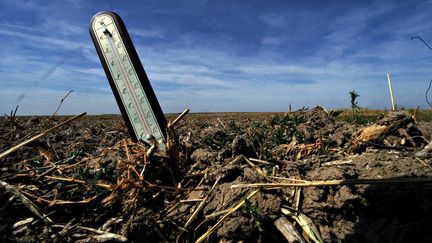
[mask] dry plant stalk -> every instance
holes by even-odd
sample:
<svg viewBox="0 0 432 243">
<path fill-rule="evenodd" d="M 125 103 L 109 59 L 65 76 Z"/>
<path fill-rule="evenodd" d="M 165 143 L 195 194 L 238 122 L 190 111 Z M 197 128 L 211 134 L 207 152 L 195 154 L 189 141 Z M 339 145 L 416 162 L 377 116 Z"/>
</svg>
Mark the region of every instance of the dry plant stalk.
<svg viewBox="0 0 432 243">
<path fill-rule="evenodd" d="M 10 115 L 4 114 L 9 120 L 10 124 L 12 124 L 18 128 L 20 129 L 24 129 L 23 126 L 20 125 L 16 120 L 16 114 L 19 107 L 19 105 L 17 105 L 15 109 L 16 110 L 11 110 Z"/>
<path fill-rule="evenodd" d="M 17 145 L 10 148 L 0 154 L 0 159 L 9 155 L 17 150 L 22 147 L 32 142 L 45 136 L 51 132 L 77 119 L 78 119 L 87 114 L 88 113 L 84 112 L 65 121 L 59 124 L 40 133 L 32 137 L 27 140 L 22 142 Z"/>
<path fill-rule="evenodd" d="M 274 164 L 267 161 L 253 158 L 249 158 L 250 161 L 259 163 L 267 165 L 274 165 Z"/>
<path fill-rule="evenodd" d="M 218 177 L 212 187 L 209 191 L 206 196 L 201 202 L 191 216 L 187 221 L 184 226 L 183 228 L 187 229 L 198 214 L 201 211 L 208 199 L 208 198 L 210 195 L 214 190 L 218 184 L 221 178 L 222 177 Z"/>
<path fill-rule="evenodd" d="M 235 158 L 235 159 L 228 163 L 228 165 L 234 165 L 242 160 L 244 157 L 243 155 L 239 155 L 239 156 Z"/>
<path fill-rule="evenodd" d="M 173 122 L 169 122 L 168 127 L 172 127 L 173 126 L 187 114 L 190 110 L 189 108 L 185 109 Z"/>
<path fill-rule="evenodd" d="M 324 242 L 323 241 L 320 235 L 318 230 L 311 219 L 307 216 L 299 211 L 292 211 L 287 208 L 282 208 L 281 210 L 283 214 L 284 214 L 290 217 L 296 221 L 303 230 L 304 234 L 303 235 L 309 242 L 320 243 Z"/>
<path fill-rule="evenodd" d="M 193 188 L 181 188 L 152 184 L 148 183 L 148 185 L 139 184 L 135 183 L 129 184 L 123 184 L 121 180 L 118 185 L 101 183 L 99 182 L 94 184 L 95 186 L 103 188 L 109 190 L 114 190 L 118 189 L 123 190 L 130 189 L 131 187 L 136 188 L 145 188 L 162 189 L 174 191 L 205 191 L 205 189 Z M 44 176 L 44 178 L 55 180 L 64 181 L 72 183 L 83 184 L 89 184 L 89 183 L 83 180 L 81 180 L 73 178 L 69 178 L 50 176 Z M 27 175 L 22 175 L 25 176 L 29 176 Z"/>
<path fill-rule="evenodd" d="M 57 113 L 61 107 L 64 101 L 73 91 L 74 90 L 70 90 L 61 100 L 56 110 L 49 118 L 50 119 L 52 119 L 56 114 L 57 116 Z"/>
<path fill-rule="evenodd" d="M 285 151 L 285 155 L 294 154 L 296 155 L 296 159 L 300 159 L 306 156 L 317 152 L 321 147 L 323 141 L 319 138 L 315 143 L 309 144 L 298 144 L 296 140 L 293 140 L 291 143 L 287 144 L 281 144 L 280 143 L 279 148 Z"/>
<path fill-rule="evenodd" d="M 389 88 L 390 98 L 391 96 L 392 111 L 395 111 L 395 102 L 393 92 L 392 83 L 391 78 L 389 73 L 387 73 L 388 84 Z"/>
<path fill-rule="evenodd" d="M 430 165 L 429 165 L 424 161 L 417 157 L 416 158 L 420 163 L 426 167 L 430 167 Z"/>
<path fill-rule="evenodd" d="M 353 179 L 339 180 L 317 181 L 306 181 L 302 182 L 282 183 L 262 183 L 246 184 L 242 184 L 232 185 L 231 188 L 251 188 L 264 187 L 269 188 L 292 187 L 301 187 L 324 186 L 328 186 L 351 185 L 361 185 L 384 184 L 393 184 L 416 183 L 432 183 L 432 177 L 427 177 L 423 178 L 399 178 L 377 179 Z"/>
<path fill-rule="evenodd" d="M 188 199 L 180 200 L 181 203 L 191 203 L 200 202 L 204 201 L 204 199 L 200 199 L 198 198 L 196 199 Z"/>
<path fill-rule="evenodd" d="M 273 223 L 276 227 L 284 236 L 289 243 L 306 243 L 306 242 L 300 234 L 295 228 L 293 224 L 286 219 L 286 217 L 282 216 Z"/>
<path fill-rule="evenodd" d="M 192 222 L 197 216 L 199 212 L 203 209 L 210 195 L 214 190 L 218 184 L 221 178 L 222 177 L 218 177 L 213 185 L 209 191 L 206 196 L 200 203 L 196 209 L 188 219 L 183 227 L 185 230 L 189 227 Z M 181 231 L 179 235 L 177 237 L 177 242 L 178 242 L 184 231 Z"/>
<path fill-rule="evenodd" d="M 76 179 L 72 178 L 67 178 L 52 176 L 44 176 L 44 178 L 55 180 L 64 181 L 72 183 L 83 184 L 89 184 L 89 183 L 83 180 Z M 115 185 L 106 184 L 102 183 L 95 183 L 95 186 L 103 188 L 110 190 L 113 190 L 115 187 Z"/>
<path fill-rule="evenodd" d="M 101 242 L 110 240 L 114 240 L 118 241 L 123 242 L 127 241 L 127 238 L 125 236 L 109 232 L 87 227 L 77 225 L 76 228 L 79 229 L 95 233 L 100 235 L 96 235 L 90 236 L 88 238 L 77 241 L 80 242 L 92 242 L 96 241 L 97 242 Z M 68 227 L 66 226 L 68 225 L 57 224 L 53 224 L 55 225 L 51 225 L 51 227 L 62 228 Z"/>
<path fill-rule="evenodd" d="M 38 202 L 40 203 L 41 202 L 48 204 L 49 206 L 60 205 L 82 204 L 86 204 L 89 203 L 96 198 L 97 198 L 97 195 L 94 196 L 80 201 L 70 201 L 55 199 L 51 201 L 38 196 L 32 194 L 24 191 L 22 191 L 22 193 L 28 196 L 33 198 Z"/>
<path fill-rule="evenodd" d="M 383 134 L 388 130 L 388 126 L 382 125 L 373 124 L 373 125 L 366 127 L 360 131 L 352 141 L 354 143 L 363 142 L 361 143 L 378 140 L 382 135 Z"/>
<path fill-rule="evenodd" d="M 51 223 L 53 222 L 48 216 L 43 214 L 41 210 L 29 199 L 13 186 L 3 181 L 0 181 L 0 185 L 5 188 L 6 191 L 14 195 L 19 198 L 24 205 L 32 212 L 46 223 Z"/>
<path fill-rule="evenodd" d="M 355 156 L 351 156 L 346 159 L 336 160 L 322 163 L 321 166 L 337 166 L 342 165 L 353 164 L 353 159 L 359 156 L 357 155 L 353 155 Z"/>
<path fill-rule="evenodd" d="M 386 136 L 392 133 L 396 132 L 400 129 L 406 129 L 407 125 L 415 121 L 411 115 L 404 111 L 393 111 L 375 123 L 360 130 L 353 135 L 349 145 L 348 152 L 350 153 L 355 152 L 363 147 L 368 144 L 376 145 L 385 139 Z M 409 135 L 407 137 L 411 138 Z"/>
<path fill-rule="evenodd" d="M 203 235 L 198 238 L 196 242 L 199 243 L 203 241 L 209 237 L 227 218 L 233 213 L 235 212 L 239 209 L 244 205 L 246 200 L 250 200 L 254 195 L 260 191 L 261 190 L 254 190 L 244 199 L 227 213 L 213 226 L 205 233 Z"/>
<path fill-rule="evenodd" d="M 209 215 L 205 215 L 204 218 L 205 216 L 205 221 L 207 221 L 215 217 L 219 216 L 228 212 L 232 210 L 232 208 L 230 208 L 228 209 L 223 210 L 216 212 L 215 212 Z M 202 224 L 201 222 L 200 226 Z"/>
<path fill-rule="evenodd" d="M 261 175 L 265 178 L 267 178 L 267 176 L 262 169 L 254 164 L 248 159 L 245 157 L 243 157 L 244 159 L 247 163 L 248 164 L 254 169 L 255 169 L 256 172 Z"/>
</svg>

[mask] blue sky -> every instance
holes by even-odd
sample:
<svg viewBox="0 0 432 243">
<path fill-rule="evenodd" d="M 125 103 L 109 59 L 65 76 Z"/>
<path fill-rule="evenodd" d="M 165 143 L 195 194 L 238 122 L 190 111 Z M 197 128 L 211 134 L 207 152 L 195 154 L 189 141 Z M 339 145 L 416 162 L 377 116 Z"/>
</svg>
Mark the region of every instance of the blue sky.
<svg viewBox="0 0 432 243">
<path fill-rule="evenodd" d="M 290 103 L 294 109 L 319 105 L 330 109 L 350 107 L 349 91 L 355 90 L 361 95 L 358 100 L 361 107 L 384 109 L 391 107 L 386 76 L 387 72 L 391 73 L 396 104 L 406 107 L 428 107 L 424 95 L 432 75 L 432 51 L 417 40 L 410 40 L 410 36 L 420 36 L 432 43 L 432 1 L 339 1 L 213 0 L 104 1 L 74 0 L 54 1 L 0 0 L 0 82 L 0 113 L 7 113 L 19 103 L 19 114 L 52 114 L 63 96 L 70 90 L 75 90 L 63 104 L 59 114 L 75 114 L 85 111 L 94 114 L 120 113 L 88 32 L 89 22 L 93 15 L 102 10 L 115 11 L 121 16 L 127 27 L 164 112 L 180 112 L 188 107 L 194 112 L 229 111 L 287 111 Z"/>
</svg>

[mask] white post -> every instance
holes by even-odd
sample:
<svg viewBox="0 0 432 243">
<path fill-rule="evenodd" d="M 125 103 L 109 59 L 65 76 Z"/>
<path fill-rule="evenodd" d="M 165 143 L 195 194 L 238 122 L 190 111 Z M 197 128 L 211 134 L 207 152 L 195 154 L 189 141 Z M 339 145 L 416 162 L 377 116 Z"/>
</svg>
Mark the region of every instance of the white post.
<svg viewBox="0 0 432 243">
<path fill-rule="evenodd" d="M 391 74 L 387 73 L 387 76 L 389 88 L 391 98 L 392 106 L 392 111 L 396 110 L 395 109 L 395 105 L 393 93 L 391 80 L 390 75 Z"/>
</svg>

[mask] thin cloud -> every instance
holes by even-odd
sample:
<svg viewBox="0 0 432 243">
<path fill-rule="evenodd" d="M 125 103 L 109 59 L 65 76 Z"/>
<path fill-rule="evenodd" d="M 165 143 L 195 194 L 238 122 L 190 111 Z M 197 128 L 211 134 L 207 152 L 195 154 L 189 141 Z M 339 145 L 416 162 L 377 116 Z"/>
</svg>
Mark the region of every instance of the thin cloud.
<svg viewBox="0 0 432 243">
<path fill-rule="evenodd" d="M 56 48 L 52 45 L 59 47 L 68 49 L 72 50 L 77 48 L 81 46 L 82 44 L 78 42 L 62 39 L 37 35 L 28 34 L 21 32 L 4 30 L 0 30 L 0 35 L 6 35 L 15 38 L 22 38 L 30 41 L 28 45 L 33 45 L 40 44 L 44 45 L 46 49 L 51 48 Z"/>
<path fill-rule="evenodd" d="M 285 16 L 281 14 L 272 13 L 269 13 L 261 15 L 258 17 L 262 20 L 267 24 L 273 27 L 280 27 L 285 26 L 287 21 Z"/>
<path fill-rule="evenodd" d="M 158 29 L 130 29 L 129 32 L 131 35 L 143 38 L 158 38 L 163 39 L 165 38 L 165 34 L 162 30 Z"/>
<path fill-rule="evenodd" d="M 406 106 L 424 105 L 424 92 L 431 75 L 432 52 L 408 38 L 417 34 L 428 40 L 432 40 L 431 2 L 397 3 L 390 1 L 352 3 L 338 2 L 331 4 L 294 4 L 283 1 L 278 4 L 252 2 L 248 4 L 231 4 L 222 12 L 218 6 L 227 5 L 227 1 L 214 3 L 203 1 L 198 4 L 193 1 L 174 3 L 169 6 L 158 2 L 146 2 L 149 10 L 144 17 L 140 11 L 143 3 L 139 2 L 99 3 L 81 1 L 79 5 L 49 2 L 42 6 L 32 1 L 6 1 L 7 13 L 15 13 L 14 18 L 0 19 L 0 34 L 3 44 L 0 50 L 4 56 L 0 61 L 0 83 L 3 88 L 0 97 L 0 109 L 10 110 L 16 97 L 23 92 L 28 96 L 19 105 L 32 107 L 25 111 L 43 114 L 51 112 L 47 107 L 56 106 L 60 97 L 69 90 L 76 90 L 63 110 L 74 114 L 83 110 L 98 113 L 113 113 L 118 111 L 107 80 L 87 30 L 89 20 L 98 9 L 115 9 L 123 16 L 145 69 L 162 106 L 164 112 L 178 112 L 189 106 L 193 111 L 252 111 L 287 110 L 290 102 L 295 107 L 323 105 L 329 108 L 349 106 L 348 91 L 357 90 L 361 95 L 359 102 L 361 106 L 381 108 L 389 105 L 385 73 L 390 72 L 393 76 L 395 93 L 398 104 Z M 20 16 L 21 10 L 31 15 L 31 21 Z"/>
</svg>

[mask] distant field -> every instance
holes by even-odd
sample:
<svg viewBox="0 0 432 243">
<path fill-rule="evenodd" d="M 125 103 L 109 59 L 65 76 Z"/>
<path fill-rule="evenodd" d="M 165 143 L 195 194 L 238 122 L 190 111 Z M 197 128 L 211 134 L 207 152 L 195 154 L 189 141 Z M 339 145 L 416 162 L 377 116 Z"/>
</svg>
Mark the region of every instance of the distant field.
<svg viewBox="0 0 432 243">
<path fill-rule="evenodd" d="M 283 115 L 289 112 L 195 112 L 191 111 L 186 117 L 197 118 L 214 119 L 223 117 L 226 118 L 260 118 L 262 119 L 269 118 L 274 114 Z M 356 114 L 366 120 L 372 121 L 376 120 L 379 116 L 387 113 L 391 110 L 382 110 L 364 109 L 360 109 Z M 406 109 L 411 114 L 415 114 L 417 121 L 423 121 L 432 122 L 432 110 L 426 109 L 421 109 L 416 111 L 416 109 Z M 335 109 L 333 110 L 328 110 L 329 113 L 333 113 L 333 117 L 345 120 L 350 120 L 353 115 L 351 109 Z M 103 119 L 109 119 L 117 117 L 120 117 L 120 114 L 104 114 L 100 115 L 86 115 L 91 116 L 99 117 Z M 174 119 L 181 113 L 166 113 L 165 116 L 169 119 Z M 23 119 L 33 117 L 28 115 L 21 116 Z M 48 116 L 38 116 L 41 117 L 50 117 Z M 0 119 L 5 118 L 3 115 Z"/>
<path fill-rule="evenodd" d="M 256 117 L 263 118 L 270 117 L 274 114 L 282 115 L 288 112 L 220 112 L 198 113 L 192 113 L 187 116 L 200 117 L 212 118 L 211 117 L 217 118 L 222 116 L 226 118 L 228 117 L 235 118 L 247 117 L 251 118 Z M 390 110 L 382 110 L 364 109 L 360 109 L 356 114 L 366 120 L 372 121 L 376 120 L 379 116 L 390 112 Z M 426 109 L 419 110 L 413 109 L 406 109 L 409 113 L 415 115 L 417 121 L 423 121 L 432 122 L 432 110 Z M 351 109 L 336 109 L 334 110 L 328 110 L 329 113 L 333 113 L 333 116 L 345 120 L 350 120 L 353 115 Z M 179 114 L 175 113 L 170 113 L 166 115 L 168 119 L 173 119 Z"/>
<path fill-rule="evenodd" d="M 417 121 L 424 121 L 431 122 L 432 120 L 432 110 L 426 109 L 420 109 L 416 111 L 416 109 L 407 109 L 407 111 L 411 114 L 415 115 Z M 380 115 L 388 113 L 391 110 L 377 110 L 365 109 L 361 109 L 358 113 L 359 115 L 364 117 L 366 119 L 370 120 L 374 120 Z M 350 109 L 345 109 L 341 110 L 336 110 L 342 112 L 336 117 L 339 117 L 343 119 L 352 116 L 352 110 Z"/>
</svg>

